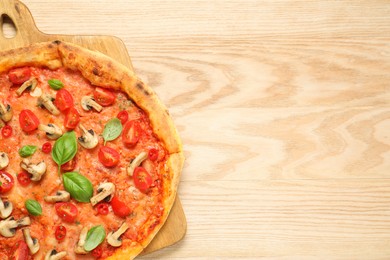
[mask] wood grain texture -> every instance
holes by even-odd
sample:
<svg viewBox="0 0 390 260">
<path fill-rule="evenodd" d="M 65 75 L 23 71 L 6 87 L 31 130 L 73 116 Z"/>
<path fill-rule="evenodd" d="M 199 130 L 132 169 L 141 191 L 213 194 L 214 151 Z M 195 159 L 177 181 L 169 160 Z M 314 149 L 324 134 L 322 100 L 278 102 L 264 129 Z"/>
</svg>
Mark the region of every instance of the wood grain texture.
<svg viewBox="0 0 390 260">
<path fill-rule="evenodd" d="M 44 0 L 24 0 L 34 15 L 38 28 L 47 33 L 114 35 L 123 40 L 131 55 L 135 71 L 153 87 L 170 110 L 182 138 L 187 159 L 180 186 L 179 193 L 188 222 L 186 239 L 175 245 L 140 259 L 269 259 L 390 259 L 390 134 L 390 1 L 283 1 L 131 1 L 119 0 L 109 4 L 105 1 L 75 0 L 54 1 Z"/>
</svg>

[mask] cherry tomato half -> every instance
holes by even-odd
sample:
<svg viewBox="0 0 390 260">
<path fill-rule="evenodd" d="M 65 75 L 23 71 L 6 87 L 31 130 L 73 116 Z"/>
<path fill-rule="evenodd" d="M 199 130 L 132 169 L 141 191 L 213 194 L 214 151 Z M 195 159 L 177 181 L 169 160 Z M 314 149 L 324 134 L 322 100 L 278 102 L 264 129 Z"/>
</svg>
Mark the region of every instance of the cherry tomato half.
<svg viewBox="0 0 390 260">
<path fill-rule="evenodd" d="M 109 212 L 109 204 L 104 202 L 101 202 L 99 203 L 95 206 L 97 211 L 100 215 L 107 215 Z"/>
<path fill-rule="evenodd" d="M 9 71 L 8 75 L 9 79 L 13 84 L 18 85 L 22 84 L 26 81 L 30 79 L 31 75 L 31 69 L 28 67 L 22 67 L 20 68 L 16 68 Z"/>
<path fill-rule="evenodd" d="M 122 135 L 122 139 L 124 144 L 131 147 L 132 146 L 133 146 L 139 141 L 141 130 L 140 126 L 138 122 L 139 121 L 131 121 L 127 122 L 123 130 Z"/>
<path fill-rule="evenodd" d="M 30 184 L 31 183 L 30 174 L 24 171 L 17 174 L 17 179 L 19 183 L 23 186 L 26 186 Z"/>
<path fill-rule="evenodd" d="M 95 101 L 101 105 L 102 106 L 108 106 L 112 105 L 115 101 L 116 97 L 114 93 L 107 89 L 98 87 L 94 90 L 93 94 Z"/>
<path fill-rule="evenodd" d="M 24 131 L 28 133 L 33 131 L 38 128 L 39 123 L 40 123 L 38 118 L 32 111 L 28 109 L 23 109 L 25 110 L 22 110 L 19 116 L 19 122 L 22 129 Z"/>
<path fill-rule="evenodd" d="M 148 153 L 148 158 L 152 161 L 156 161 L 158 159 L 159 153 L 158 149 L 154 148 L 150 148 L 149 152 Z"/>
<path fill-rule="evenodd" d="M 9 174 L 10 173 L 4 171 L 0 171 L 0 194 L 2 194 L 7 192 L 11 190 L 14 185 L 14 180 L 13 176 Z"/>
<path fill-rule="evenodd" d="M 141 191 L 144 192 L 150 187 L 153 181 L 150 175 L 144 167 L 136 167 L 133 174 L 133 178 L 135 186 Z"/>
<path fill-rule="evenodd" d="M 123 110 L 124 111 L 120 111 L 117 115 L 117 117 L 121 122 L 123 126 L 128 120 L 128 118 L 129 116 L 127 111 Z"/>
<path fill-rule="evenodd" d="M 131 209 L 123 202 L 116 196 L 114 196 L 111 201 L 111 204 L 114 214 L 120 217 L 124 218 L 131 214 Z"/>
<path fill-rule="evenodd" d="M 61 241 L 65 239 L 67 232 L 67 230 L 65 226 L 59 225 L 61 226 L 57 226 L 55 230 L 55 236 L 56 240 Z"/>
<path fill-rule="evenodd" d="M 103 250 L 101 245 L 98 246 L 94 249 L 91 251 L 92 256 L 96 257 L 97 258 L 101 257 L 103 253 Z"/>
<path fill-rule="evenodd" d="M 60 202 L 55 204 L 55 208 L 58 216 L 66 222 L 71 223 L 73 223 L 75 220 L 78 214 L 78 210 L 76 206 L 73 203 L 69 202 Z"/>
<path fill-rule="evenodd" d="M 113 167 L 117 165 L 119 161 L 119 157 L 120 157 L 119 153 L 114 149 L 106 146 L 102 146 L 99 150 L 98 154 L 98 158 L 99 160 L 104 166 L 109 167 Z"/>
<path fill-rule="evenodd" d="M 28 260 L 29 258 L 29 249 L 25 241 L 23 240 L 19 240 L 15 245 L 12 250 L 13 253 L 11 258 L 9 259 L 16 260 Z"/>
<path fill-rule="evenodd" d="M 46 153 L 47 154 L 51 152 L 52 148 L 52 146 L 50 142 L 45 142 L 42 146 L 42 152 Z"/>
<path fill-rule="evenodd" d="M 80 116 L 79 113 L 76 108 L 72 107 L 70 107 L 65 117 L 64 124 L 64 126 L 68 129 L 75 129 L 78 124 L 80 120 Z"/>
<path fill-rule="evenodd" d="M 70 108 L 74 106 L 74 103 L 73 98 L 69 91 L 68 91 L 65 89 L 59 89 L 61 90 L 57 91 L 55 100 L 54 101 L 55 106 L 62 112 L 66 111 Z"/>
<path fill-rule="evenodd" d="M 68 172 L 74 170 L 77 164 L 77 158 L 75 155 L 75 157 L 61 166 L 61 170 L 64 172 Z"/>
<path fill-rule="evenodd" d="M 1 131 L 2 135 L 4 138 L 8 138 L 8 137 L 12 136 L 12 134 L 13 130 L 11 126 L 7 125 L 3 127 Z"/>
</svg>

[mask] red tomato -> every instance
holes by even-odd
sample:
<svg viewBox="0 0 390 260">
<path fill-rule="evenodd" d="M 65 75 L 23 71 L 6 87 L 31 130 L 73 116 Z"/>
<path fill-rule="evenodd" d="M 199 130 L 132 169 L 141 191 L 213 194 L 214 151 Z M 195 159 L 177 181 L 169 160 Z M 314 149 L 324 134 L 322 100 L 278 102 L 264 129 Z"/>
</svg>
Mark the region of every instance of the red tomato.
<svg viewBox="0 0 390 260">
<path fill-rule="evenodd" d="M 1 131 L 2 135 L 4 138 L 8 138 L 8 137 L 12 136 L 12 131 L 13 133 L 12 127 L 8 125 L 7 125 L 3 127 Z"/>
<path fill-rule="evenodd" d="M 14 260 L 28 260 L 29 258 L 29 249 L 25 241 L 21 240 L 15 244 L 15 245 L 12 250 L 13 253 L 11 258 L 9 259 Z"/>
<path fill-rule="evenodd" d="M 118 164 L 120 155 L 119 154 L 115 149 L 106 146 L 102 146 L 99 150 L 98 155 L 99 160 L 104 166 L 109 167 L 113 167 L 117 165 Z"/>
<path fill-rule="evenodd" d="M 33 131 L 38 128 L 39 123 L 40 123 L 38 118 L 37 117 L 31 110 L 27 109 L 23 110 L 22 110 L 19 116 L 19 122 L 22 129 L 24 131 L 28 133 Z"/>
<path fill-rule="evenodd" d="M 122 139 L 124 144 L 128 146 L 133 146 L 139 141 L 141 129 L 140 128 L 138 121 L 131 121 L 127 122 L 123 130 L 122 135 Z"/>
<path fill-rule="evenodd" d="M 111 204 L 114 214 L 120 217 L 124 218 L 131 214 L 131 211 L 129 207 L 116 196 L 114 196 L 111 201 Z"/>
<path fill-rule="evenodd" d="M 52 146 L 50 142 L 47 142 L 43 144 L 42 147 L 42 152 L 46 153 L 47 154 L 51 152 L 52 148 Z"/>
<path fill-rule="evenodd" d="M 74 103 L 73 98 L 69 91 L 68 91 L 65 89 L 59 89 L 61 90 L 57 91 L 55 100 L 54 101 L 55 106 L 62 112 L 63 112 L 74 106 Z"/>
<path fill-rule="evenodd" d="M 116 97 L 114 93 L 108 89 L 97 87 L 93 93 L 94 98 L 97 103 L 98 103 L 102 106 L 108 106 L 112 105 L 115 101 Z"/>
<path fill-rule="evenodd" d="M 23 186 L 26 186 L 30 184 L 31 183 L 30 174 L 24 171 L 17 174 L 17 179 L 19 183 Z"/>
<path fill-rule="evenodd" d="M 150 175 L 144 167 L 136 167 L 133 174 L 133 178 L 135 185 L 140 191 L 145 192 L 151 185 L 153 181 Z"/>
<path fill-rule="evenodd" d="M 159 153 L 158 149 L 154 148 L 151 148 L 148 153 L 148 156 L 151 161 L 156 161 L 158 159 Z"/>
<path fill-rule="evenodd" d="M 96 257 L 97 258 L 101 257 L 103 252 L 102 246 L 100 245 L 98 246 L 94 249 L 91 251 L 92 256 Z"/>
<path fill-rule="evenodd" d="M 10 81 L 14 84 L 18 85 L 22 84 L 26 81 L 30 79 L 31 75 L 31 69 L 27 67 L 22 67 L 20 68 L 16 68 L 9 71 L 8 76 Z"/>
<path fill-rule="evenodd" d="M 75 157 L 61 166 L 61 170 L 65 172 L 68 172 L 74 170 L 77 164 L 77 158 L 75 155 Z"/>
<path fill-rule="evenodd" d="M 107 215 L 109 212 L 109 204 L 104 202 L 101 202 L 96 205 L 96 209 L 100 215 Z"/>
<path fill-rule="evenodd" d="M 129 116 L 127 111 L 123 110 L 124 111 L 120 111 L 117 116 L 117 117 L 121 122 L 123 126 L 128 120 L 128 118 Z"/>
<path fill-rule="evenodd" d="M 4 171 L 0 171 L 0 194 L 2 194 L 7 192 L 11 190 L 14 185 L 14 180 L 13 176 L 9 174 L 10 173 Z"/>
<path fill-rule="evenodd" d="M 55 236 L 56 240 L 60 241 L 64 240 L 66 235 L 67 231 L 65 226 L 59 225 L 61 226 L 57 226 L 55 230 Z"/>
<path fill-rule="evenodd" d="M 79 113 L 76 108 L 72 107 L 68 110 L 68 111 L 65 117 L 64 124 L 64 126 L 68 129 L 75 129 L 78 124 L 80 120 L 80 116 Z"/>
<path fill-rule="evenodd" d="M 55 208 L 58 216 L 64 220 L 65 222 L 72 223 L 74 222 L 78 214 L 78 210 L 76 206 L 70 202 L 60 202 L 55 204 Z"/>
</svg>

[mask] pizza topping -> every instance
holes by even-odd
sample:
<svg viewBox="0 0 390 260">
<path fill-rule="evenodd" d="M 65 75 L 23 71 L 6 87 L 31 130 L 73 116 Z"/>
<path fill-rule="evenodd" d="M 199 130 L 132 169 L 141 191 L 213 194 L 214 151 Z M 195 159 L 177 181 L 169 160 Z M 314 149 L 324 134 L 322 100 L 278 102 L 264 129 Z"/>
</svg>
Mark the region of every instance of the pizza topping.
<svg viewBox="0 0 390 260">
<path fill-rule="evenodd" d="M 28 157 L 32 155 L 36 152 L 37 148 L 36 146 L 32 145 L 26 145 L 22 147 L 21 147 L 18 152 L 20 156 L 24 158 L 24 157 Z"/>
<path fill-rule="evenodd" d="M 8 137 L 12 136 L 12 131 L 13 133 L 12 127 L 8 125 L 4 125 L 6 126 L 3 126 L 1 131 L 2 135 L 4 138 L 8 138 Z M 1 123 L 3 123 L 0 119 L 0 126 L 1 128 Z"/>
<path fill-rule="evenodd" d="M 107 215 L 109 212 L 109 204 L 105 202 L 100 202 L 96 205 L 96 209 L 98 213 L 98 214 L 103 215 Z"/>
<path fill-rule="evenodd" d="M 38 216 L 42 215 L 42 208 L 38 201 L 31 199 L 29 199 L 25 201 L 25 206 L 27 210 L 30 214 L 34 216 Z"/>
<path fill-rule="evenodd" d="M 120 217 L 124 218 L 130 215 L 131 213 L 131 209 L 122 201 L 116 196 L 115 195 L 112 199 L 111 204 L 114 214 Z"/>
<path fill-rule="evenodd" d="M 96 101 L 98 103 L 103 106 L 108 106 L 112 105 L 115 101 L 116 98 L 115 94 L 111 91 L 110 90 L 98 87 L 97 87 L 93 93 L 94 98 Z"/>
<path fill-rule="evenodd" d="M 61 171 L 65 172 L 69 172 L 74 170 L 76 168 L 77 162 L 77 158 L 76 156 L 74 157 L 69 161 L 62 165 L 61 166 Z"/>
<path fill-rule="evenodd" d="M 38 118 L 32 111 L 28 109 L 23 109 L 25 110 L 22 110 L 19 116 L 19 122 L 22 129 L 24 131 L 28 133 L 33 131 L 38 128 L 39 123 L 39 119 Z"/>
<path fill-rule="evenodd" d="M 100 184 L 97 189 L 97 194 L 90 199 L 92 206 L 94 206 L 103 200 L 107 202 L 111 201 L 113 195 L 115 191 L 115 186 L 113 183 L 109 182 L 105 182 Z"/>
<path fill-rule="evenodd" d="M 13 210 L 13 206 L 12 202 L 8 201 L 4 201 L 4 203 L 0 197 L 0 218 L 3 219 L 8 218 L 11 214 Z"/>
<path fill-rule="evenodd" d="M 52 148 L 52 146 L 50 142 L 45 142 L 42 146 L 41 150 L 43 150 L 41 151 L 47 154 L 51 152 Z"/>
<path fill-rule="evenodd" d="M 56 99 L 55 97 L 54 103 L 58 109 L 62 112 L 64 112 L 66 111 L 74 105 L 73 98 L 69 91 L 68 91 L 65 89 L 60 89 L 56 94 Z"/>
<path fill-rule="evenodd" d="M 151 177 L 147 170 L 143 167 L 138 167 L 134 169 L 133 178 L 135 186 L 140 190 L 140 191 L 145 192 L 148 190 L 152 183 L 153 182 Z"/>
<path fill-rule="evenodd" d="M 82 134 L 78 139 L 80 145 L 87 149 L 92 149 L 96 147 L 98 143 L 98 137 L 92 129 L 87 130 L 81 123 L 79 126 L 80 130 L 81 128 Z"/>
<path fill-rule="evenodd" d="M 143 161 L 148 158 L 148 154 L 144 151 L 139 154 L 133 159 L 131 161 L 128 167 L 127 168 L 127 173 L 130 177 L 133 176 L 133 173 L 136 167 L 140 166 Z"/>
<path fill-rule="evenodd" d="M 24 226 L 27 226 L 31 224 L 31 221 L 29 217 L 25 217 L 21 219 L 17 220 L 14 219 L 14 217 L 10 217 L 6 219 L 1 221 L 0 222 L 0 234 L 5 237 L 12 237 L 14 236 L 16 232 L 16 228 Z"/>
<path fill-rule="evenodd" d="M 12 107 L 8 104 L 5 106 L 4 104 L 0 103 L 0 120 L 1 118 L 4 122 L 8 122 L 12 119 L 13 115 L 13 112 Z"/>
<path fill-rule="evenodd" d="M 43 93 L 41 88 L 40 87 L 36 87 L 34 90 L 30 91 L 30 96 L 35 97 L 40 97 L 42 94 Z"/>
<path fill-rule="evenodd" d="M 71 160 L 76 155 L 77 151 L 77 142 L 75 133 L 72 131 L 73 132 L 68 132 L 64 134 L 58 139 L 56 141 L 53 148 L 52 152 L 52 156 L 53 160 L 57 163 L 59 167 L 65 163 Z"/>
<path fill-rule="evenodd" d="M 117 115 L 117 117 L 121 122 L 123 126 L 128 120 L 129 116 L 127 111 L 123 110 L 124 111 L 120 111 Z"/>
<path fill-rule="evenodd" d="M 101 244 L 104 240 L 106 237 L 106 233 L 104 228 L 102 225 L 98 225 L 93 227 L 88 231 L 84 246 L 84 249 L 87 251 L 91 251 Z"/>
<path fill-rule="evenodd" d="M 7 172 L 3 171 L 0 171 L 0 194 L 5 193 L 6 193 L 11 190 L 14 185 L 14 179 L 12 175 Z"/>
<path fill-rule="evenodd" d="M 74 250 L 75 253 L 78 254 L 86 254 L 88 253 L 84 248 L 86 237 L 87 237 L 88 229 L 87 227 L 83 227 L 79 236 L 79 239 L 77 244 Z"/>
<path fill-rule="evenodd" d="M 58 190 L 55 195 L 49 196 L 45 196 L 44 199 L 47 202 L 66 202 L 70 200 L 70 193 L 67 193 L 69 192 L 62 190 Z"/>
<path fill-rule="evenodd" d="M 93 109 L 97 111 L 97 112 L 101 112 L 102 110 L 102 106 L 96 102 L 94 98 L 91 96 L 85 96 L 81 99 L 81 103 L 82 107 L 85 111 L 89 111 Z"/>
<path fill-rule="evenodd" d="M 16 90 L 16 94 L 19 96 L 21 96 L 25 90 L 30 89 L 28 90 L 33 91 L 36 87 L 38 83 L 37 79 L 36 78 L 32 78 L 26 81 Z"/>
<path fill-rule="evenodd" d="M 23 240 L 19 240 L 14 246 L 12 249 L 12 251 L 13 253 L 11 258 L 9 259 L 16 260 L 29 260 L 30 258 L 29 253 L 29 249 L 27 245 Z"/>
<path fill-rule="evenodd" d="M 8 72 L 8 77 L 11 82 L 16 85 L 22 84 L 23 83 L 29 79 L 30 79 L 31 75 L 31 69 L 28 67 L 20 67 L 22 68 L 17 68 L 13 69 Z"/>
<path fill-rule="evenodd" d="M 29 173 L 31 174 L 31 180 L 34 181 L 40 181 L 43 175 L 46 171 L 47 167 L 45 162 L 43 161 L 40 162 L 35 164 L 28 159 L 23 159 L 21 163 L 20 164 L 21 168 L 25 170 Z"/>
<path fill-rule="evenodd" d="M 64 86 L 62 82 L 60 80 L 56 79 L 52 79 L 48 80 L 48 83 L 51 89 L 52 88 L 54 90 L 59 90 L 63 88 Z"/>
<path fill-rule="evenodd" d="M 9 163 L 9 159 L 7 154 L 4 152 L 0 152 L 0 170 L 1 170 L 7 167 Z"/>
<path fill-rule="evenodd" d="M 67 254 L 67 252 L 65 251 L 58 252 L 54 249 L 53 249 L 47 253 L 44 259 L 45 260 L 58 260 L 64 258 Z"/>
<path fill-rule="evenodd" d="M 98 158 L 99 160 L 104 166 L 108 167 L 112 167 L 116 166 L 119 162 L 119 158 L 120 156 L 118 152 L 114 149 L 106 146 L 102 146 L 99 150 L 98 154 Z"/>
<path fill-rule="evenodd" d="M 150 148 L 149 152 L 148 153 L 148 158 L 152 161 L 156 161 L 158 159 L 159 155 L 159 150 L 155 148 Z"/>
<path fill-rule="evenodd" d="M 62 226 L 57 226 L 55 230 L 55 238 L 59 241 L 61 241 L 65 239 L 67 231 L 66 227 L 61 225 Z"/>
<path fill-rule="evenodd" d="M 134 120 L 126 123 L 126 124 L 124 127 L 122 137 L 123 143 L 127 146 L 131 147 L 136 145 L 139 140 L 141 130 L 138 121 L 134 121 Z"/>
<path fill-rule="evenodd" d="M 29 249 L 31 254 L 33 255 L 39 251 L 40 247 L 39 243 L 37 238 L 32 238 L 30 233 L 30 229 L 28 228 L 24 228 L 22 229 L 25 240 L 26 243 Z"/>
<path fill-rule="evenodd" d="M 114 247 L 118 247 L 122 245 L 122 242 L 120 238 L 121 235 L 126 232 L 126 231 L 129 227 L 126 222 L 123 222 L 123 223 L 118 230 L 114 232 L 110 232 L 107 236 L 107 240 L 108 244 L 109 244 Z"/>
<path fill-rule="evenodd" d="M 46 136 L 50 139 L 54 140 L 60 138 L 62 134 L 62 129 L 54 124 L 48 123 L 50 124 L 45 125 L 43 124 L 39 124 L 38 129 L 46 133 Z"/>
<path fill-rule="evenodd" d="M 66 222 L 71 223 L 72 223 L 75 221 L 78 214 L 78 210 L 76 206 L 73 203 L 69 202 L 59 202 L 55 204 L 55 209 L 58 216 Z"/>
<path fill-rule="evenodd" d="M 72 198 L 73 198 L 79 202 L 85 202 L 85 203 L 89 202 L 93 194 L 93 186 L 90 180 L 89 180 L 84 176 L 76 172 L 68 172 L 64 174 L 63 175 L 63 184 L 65 188 L 65 190 L 69 192 Z"/>
<path fill-rule="evenodd" d="M 77 109 L 73 107 L 71 107 L 66 114 L 64 122 L 64 126 L 68 129 L 75 129 L 78 124 L 80 120 L 80 115 Z"/>
<path fill-rule="evenodd" d="M 26 186 L 30 184 L 31 183 L 30 174 L 24 171 L 23 171 L 18 174 L 17 175 L 17 179 L 20 184 L 25 187 Z"/>
<path fill-rule="evenodd" d="M 42 94 L 38 99 L 38 106 L 42 107 L 43 105 L 51 114 L 55 115 L 59 115 L 60 113 L 60 112 L 54 104 L 53 102 L 54 98 L 49 94 Z"/>
</svg>

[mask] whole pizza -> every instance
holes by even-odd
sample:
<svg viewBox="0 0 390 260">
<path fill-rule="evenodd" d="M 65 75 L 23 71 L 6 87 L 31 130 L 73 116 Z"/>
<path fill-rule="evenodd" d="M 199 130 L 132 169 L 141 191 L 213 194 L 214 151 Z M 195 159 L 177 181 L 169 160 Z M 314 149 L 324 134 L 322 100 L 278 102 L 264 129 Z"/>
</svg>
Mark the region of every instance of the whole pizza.
<svg viewBox="0 0 390 260">
<path fill-rule="evenodd" d="M 56 41 L 34 44 L 30 46 L 0 53 L 0 260 L 9 259 L 133 259 L 148 245 L 164 223 L 174 202 L 184 159 L 181 142 L 169 113 L 151 88 L 146 85 L 127 68 L 104 55 L 69 43 Z"/>
</svg>

